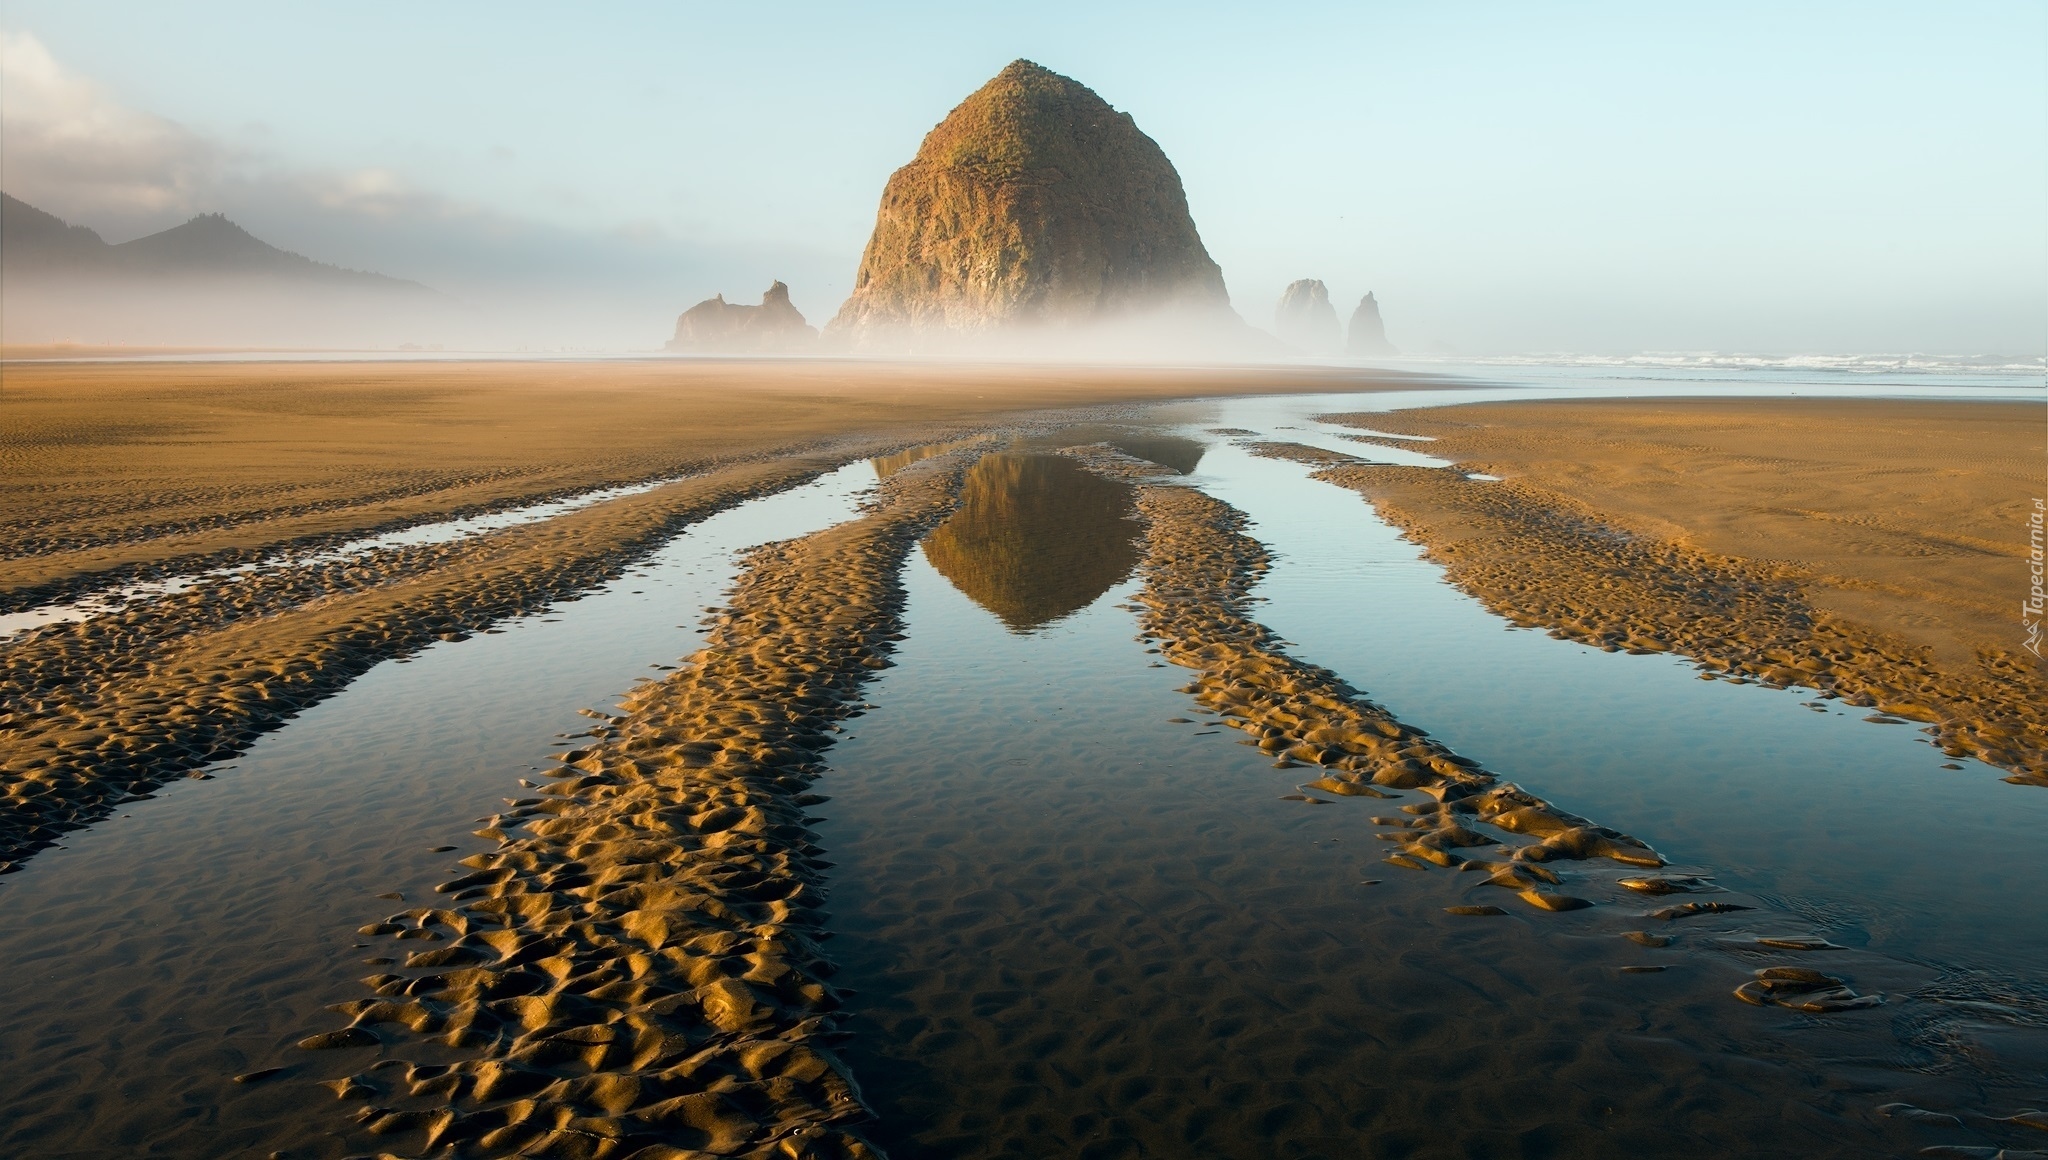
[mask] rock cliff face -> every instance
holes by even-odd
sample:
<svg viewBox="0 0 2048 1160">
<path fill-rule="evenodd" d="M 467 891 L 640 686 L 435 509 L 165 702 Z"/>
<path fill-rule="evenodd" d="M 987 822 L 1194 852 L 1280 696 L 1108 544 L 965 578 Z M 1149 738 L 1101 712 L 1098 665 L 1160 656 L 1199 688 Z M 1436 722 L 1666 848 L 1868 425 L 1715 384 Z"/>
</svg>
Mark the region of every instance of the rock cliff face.
<svg viewBox="0 0 2048 1160">
<path fill-rule="evenodd" d="M 722 294 L 693 306 L 678 317 L 674 337 L 665 345 L 668 351 L 687 353 L 798 353 L 815 345 L 817 334 L 791 302 L 787 285 L 778 280 L 767 290 L 759 307 L 725 302 Z"/>
<path fill-rule="evenodd" d="M 1192 221 L 1179 176 L 1158 145 L 1090 89 L 1071 79 L 1020 59 L 970 96 L 927 135 L 915 159 L 891 176 L 851 294 L 825 333 L 856 347 L 939 348 L 1056 330 L 1071 332 L 1172 319 L 1228 320 L 1231 328 L 1248 331 L 1230 310 L 1220 270 L 1208 254 Z"/>
<path fill-rule="evenodd" d="M 1343 334 L 1324 283 L 1314 279 L 1302 279 L 1291 283 L 1285 290 L 1276 309 L 1275 321 L 1276 333 L 1284 342 L 1306 353 L 1319 354 L 1337 353 L 1343 346 Z"/>
<path fill-rule="evenodd" d="M 1400 353 L 1387 339 L 1374 293 L 1368 292 L 1361 301 L 1350 319 L 1346 352 L 1355 355 L 1390 355 Z"/>
</svg>

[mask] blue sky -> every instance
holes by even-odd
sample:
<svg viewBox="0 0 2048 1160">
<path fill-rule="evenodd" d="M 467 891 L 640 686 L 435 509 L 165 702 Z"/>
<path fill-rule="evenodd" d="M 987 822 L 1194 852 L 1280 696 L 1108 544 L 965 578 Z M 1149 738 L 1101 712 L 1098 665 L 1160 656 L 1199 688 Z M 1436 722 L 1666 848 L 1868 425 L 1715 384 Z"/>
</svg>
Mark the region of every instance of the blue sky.
<svg viewBox="0 0 2048 1160">
<path fill-rule="evenodd" d="M 467 292 L 573 293 L 589 326 L 663 330 L 679 309 L 715 291 L 746 300 L 779 276 L 816 322 L 848 291 L 883 182 L 945 111 L 1013 57 L 1029 57 L 1089 84 L 1159 141 L 1181 172 L 1197 222 L 1244 316 L 1263 325 L 1287 280 L 1319 276 L 1343 307 L 1376 290 L 1397 343 L 1447 351 L 2040 352 L 2048 302 L 2048 4 L 2028 3 L 1816 4 L 733 5 L 315 4 L 6 0 L 6 189 L 117 240 L 219 208 L 278 245 Z"/>
</svg>

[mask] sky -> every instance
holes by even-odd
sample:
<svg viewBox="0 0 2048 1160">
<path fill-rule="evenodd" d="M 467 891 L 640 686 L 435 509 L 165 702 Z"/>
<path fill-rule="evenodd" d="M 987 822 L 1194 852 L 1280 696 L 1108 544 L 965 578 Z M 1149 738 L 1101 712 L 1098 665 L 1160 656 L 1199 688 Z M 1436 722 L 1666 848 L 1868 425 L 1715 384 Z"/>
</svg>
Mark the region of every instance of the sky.
<svg viewBox="0 0 2048 1160">
<path fill-rule="evenodd" d="M 681 309 L 714 293 L 749 302 L 778 277 L 814 324 L 826 321 L 849 290 L 884 182 L 950 108 L 1013 58 L 1027 57 L 1088 84 L 1158 141 L 1180 171 L 1197 224 L 1246 320 L 1268 327 L 1282 287 L 1298 277 L 1324 279 L 1341 313 L 1374 290 L 1393 341 L 1414 353 L 1638 352 L 2041 354 L 2048 345 L 2048 11 L 2043 3 L 1414 3 L 658 4 L 109 2 L 105 0 L 0 0 L 0 188 L 117 242 L 219 210 L 268 241 L 322 260 L 414 279 L 474 303 L 521 301 L 525 326 L 606 347 L 658 346 Z"/>
</svg>

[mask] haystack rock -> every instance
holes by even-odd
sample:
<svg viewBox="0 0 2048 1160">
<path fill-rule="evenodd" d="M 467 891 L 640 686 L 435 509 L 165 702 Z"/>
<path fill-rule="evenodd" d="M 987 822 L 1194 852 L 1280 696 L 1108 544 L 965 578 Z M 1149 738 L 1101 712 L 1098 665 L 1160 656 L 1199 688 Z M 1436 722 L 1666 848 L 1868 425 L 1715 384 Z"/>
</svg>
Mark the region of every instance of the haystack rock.
<svg viewBox="0 0 2048 1160">
<path fill-rule="evenodd" d="M 667 351 L 689 353 L 797 353 L 814 347 L 818 335 L 790 301 L 788 287 L 778 280 L 766 291 L 759 307 L 725 302 L 722 294 L 693 306 L 678 317 L 674 336 L 666 345 Z"/>
<path fill-rule="evenodd" d="M 1307 353 L 1332 355 L 1343 348 L 1343 334 L 1324 283 L 1314 279 L 1301 279 L 1288 285 L 1282 295 L 1275 316 L 1276 333 L 1283 341 Z"/>
<path fill-rule="evenodd" d="M 854 347 L 935 350 L 987 347 L 1027 350 L 1057 335 L 1083 345 L 1111 334 L 1180 341 L 1252 334 L 1230 308 L 1221 273 L 1200 240 L 1177 172 L 1158 145 L 1085 85 L 1020 59 L 966 99 L 926 136 L 915 158 L 890 177 L 852 292 L 825 333 Z"/>
<path fill-rule="evenodd" d="M 1388 342 L 1376 300 L 1372 292 L 1368 292 L 1361 301 L 1351 317 L 1346 347 L 1347 353 L 1354 355 L 1391 355 L 1399 353 L 1398 349 Z"/>
</svg>

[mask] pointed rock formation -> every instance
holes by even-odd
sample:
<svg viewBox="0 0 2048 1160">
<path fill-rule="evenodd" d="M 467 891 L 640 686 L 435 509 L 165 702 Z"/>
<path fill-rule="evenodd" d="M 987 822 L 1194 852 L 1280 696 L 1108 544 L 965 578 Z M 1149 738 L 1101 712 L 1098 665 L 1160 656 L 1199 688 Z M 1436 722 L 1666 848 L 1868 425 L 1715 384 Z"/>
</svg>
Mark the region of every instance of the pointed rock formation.
<svg viewBox="0 0 2048 1160">
<path fill-rule="evenodd" d="M 1028 61 L 1018 60 L 965 100 L 926 136 L 916 157 L 889 178 L 852 293 L 826 331 L 855 347 L 946 349 L 1057 330 L 1073 334 L 1188 318 L 1208 334 L 1224 319 L 1233 331 L 1250 332 L 1230 309 L 1221 273 L 1198 237 L 1178 174 L 1159 146 L 1088 87 Z"/>
<path fill-rule="evenodd" d="M 1353 355 L 1391 355 L 1399 353 L 1398 349 L 1388 342 L 1376 300 L 1372 292 L 1368 292 L 1361 301 L 1351 317 L 1346 352 Z"/>
<path fill-rule="evenodd" d="M 766 291 L 759 307 L 727 303 L 721 294 L 692 307 L 678 317 L 673 338 L 666 345 L 667 351 L 689 353 L 798 353 L 812 348 L 818 335 L 791 302 L 787 285 L 778 280 Z"/>
<path fill-rule="evenodd" d="M 1283 341 L 1307 354 L 1337 354 L 1343 346 L 1343 334 L 1324 283 L 1314 279 L 1302 279 L 1291 283 L 1285 290 L 1276 309 L 1275 322 L 1276 332 Z"/>
</svg>

